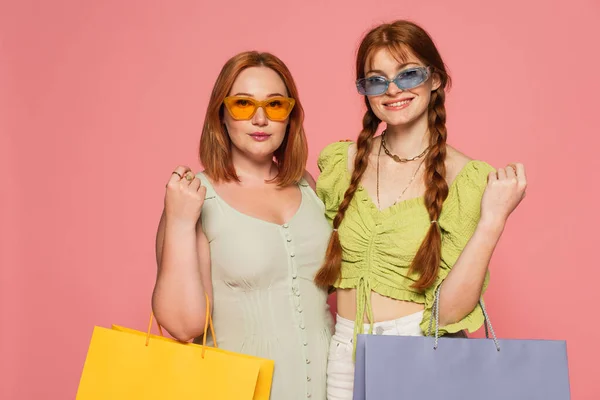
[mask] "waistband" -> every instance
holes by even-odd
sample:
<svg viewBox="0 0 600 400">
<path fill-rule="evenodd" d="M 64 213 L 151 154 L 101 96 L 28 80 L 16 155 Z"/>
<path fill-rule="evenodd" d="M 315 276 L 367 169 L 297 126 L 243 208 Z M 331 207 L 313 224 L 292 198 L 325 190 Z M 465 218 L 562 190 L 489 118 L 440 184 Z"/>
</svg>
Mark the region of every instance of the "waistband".
<svg viewBox="0 0 600 400">
<path fill-rule="evenodd" d="M 414 326 L 414 324 L 420 324 L 423 317 L 424 311 L 420 311 L 397 319 L 372 323 L 374 324 L 365 323 L 364 322 L 362 332 L 369 332 L 372 326 L 373 330 L 373 333 L 382 334 L 383 332 L 395 329 L 401 331 L 410 326 Z M 353 338 L 355 329 L 355 322 L 342 317 L 338 314 L 336 314 L 335 334 L 341 336 Z"/>
</svg>

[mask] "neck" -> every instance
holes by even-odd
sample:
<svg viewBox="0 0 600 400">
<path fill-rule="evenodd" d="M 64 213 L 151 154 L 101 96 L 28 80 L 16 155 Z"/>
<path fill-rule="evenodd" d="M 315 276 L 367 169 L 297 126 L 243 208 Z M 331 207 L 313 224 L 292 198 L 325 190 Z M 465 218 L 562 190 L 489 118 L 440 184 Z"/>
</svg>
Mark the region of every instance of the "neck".
<svg viewBox="0 0 600 400">
<path fill-rule="evenodd" d="M 429 133 L 426 113 L 423 118 L 420 118 L 412 123 L 394 126 L 387 125 L 386 129 L 385 138 L 387 148 L 394 154 L 402 158 L 411 158 L 420 154 L 423 150 L 429 146 Z"/>
<path fill-rule="evenodd" d="M 242 184 L 264 184 L 266 180 L 271 180 L 276 176 L 278 171 L 277 166 L 273 161 L 273 154 L 260 158 L 250 158 L 233 150 L 232 159 L 235 170 Z"/>
</svg>

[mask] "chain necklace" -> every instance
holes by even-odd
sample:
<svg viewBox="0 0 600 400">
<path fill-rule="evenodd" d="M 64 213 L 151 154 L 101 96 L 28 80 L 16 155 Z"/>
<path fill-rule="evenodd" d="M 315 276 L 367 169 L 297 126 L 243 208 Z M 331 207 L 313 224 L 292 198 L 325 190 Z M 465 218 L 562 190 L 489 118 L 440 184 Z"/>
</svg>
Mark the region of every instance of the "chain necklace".
<svg viewBox="0 0 600 400">
<path fill-rule="evenodd" d="M 381 144 L 383 148 L 385 153 L 395 161 L 399 163 L 404 163 L 416 160 L 421 158 L 426 154 L 429 149 L 429 147 L 425 148 L 422 153 L 414 157 L 410 158 L 400 158 L 400 157 L 396 155 L 391 153 L 388 149 L 386 145 L 385 139 L 385 135 L 386 131 L 383 131 L 382 135 L 381 136 Z"/>
<path fill-rule="evenodd" d="M 379 183 L 380 157 L 382 148 L 384 148 L 385 152 L 397 162 L 406 162 L 415 160 L 422 157 L 426 153 L 429 148 L 426 148 L 423 153 L 411 159 L 401 159 L 397 156 L 392 156 L 385 148 L 384 139 L 385 131 L 384 131 L 377 156 L 376 180 L 377 200 L 377 206 L 379 210 L 381 210 L 380 201 L 380 196 Z M 424 161 L 423 159 L 419 164 L 415 172 L 404 189 L 402 191 L 400 195 L 394 202 L 392 206 L 398 203 L 404 194 L 410 186 L 416 177 Z M 398 160 L 395 159 L 398 158 Z"/>
</svg>

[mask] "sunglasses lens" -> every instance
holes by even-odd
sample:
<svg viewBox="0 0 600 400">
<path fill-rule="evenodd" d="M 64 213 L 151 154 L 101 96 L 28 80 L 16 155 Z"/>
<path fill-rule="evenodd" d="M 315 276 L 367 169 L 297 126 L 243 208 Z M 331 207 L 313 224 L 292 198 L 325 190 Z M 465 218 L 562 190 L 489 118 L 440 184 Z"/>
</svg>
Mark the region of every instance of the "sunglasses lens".
<svg viewBox="0 0 600 400">
<path fill-rule="evenodd" d="M 284 121 L 290 114 L 294 106 L 295 102 L 293 99 L 284 97 L 274 97 L 262 102 L 260 102 L 254 99 L 245 97 L 234 97 L 225 97 L 224 102 L 226 107 L 232 117 L 237 120 L 249 120 L 254 116 L 258 107 L 262 107 L 268 119 L 275 121 Z"/>
<path fill-rule="evenodd" d="M 420 85 L 427 80 L 428 76 L 428 72 L 426 68 L 414 68 L 405 71 L 398 75 L 395 81 L 396 85 L 402 90 L 411 89 L 416 87 Z"/>
<path fill-rule="evenodd" d="M 413 68 L 402 72 L 393 80 L 400 90 L 412 89 L 420 85 L 428 79 L 429 75 L 429 70 L 423 66 L 418 68 Z M 380 75 L 371 77 L 359 79 L 356 83 L 358 91 L 361 95 L 374 96 L 380 95 L 384 93 L 388 90 L 388 80 Z"/>
<path fill-rule="evenodd" d="M 231 99 L 227 104 L 227 105 L 232 117 L 239 120 L 249 119 L 256 109 L 256 105 L 251 99 L 241 98 Z"/>
<path fill-rule="evenodd" d="M 362 78 L 357 81 L 357 87 L 358 91 L 361 95 L 365 95 L 370 96 L 383 94 L 387 89 L 388 85 L 387 80 L 382 77 L 376 76 L 377 77 Z"/>
<path fill-rule="evenodd" d="M 286 98 L 274 98 L 266 104 L 265 103 L 264 108 L 268 118 L 275 121 L 281 121 L 286 119 L 289 115 L 293 107 L 291 100 Z"/>
</svg>

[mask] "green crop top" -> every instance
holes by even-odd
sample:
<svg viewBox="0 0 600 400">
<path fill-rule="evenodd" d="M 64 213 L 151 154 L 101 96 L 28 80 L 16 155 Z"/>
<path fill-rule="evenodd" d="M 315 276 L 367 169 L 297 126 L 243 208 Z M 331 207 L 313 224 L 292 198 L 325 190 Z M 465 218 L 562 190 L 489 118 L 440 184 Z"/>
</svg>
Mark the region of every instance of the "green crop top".
<svg viewBox="0 0 600 400">
<path fill-rule="evenodd" d="M 362 321 L 365 310 L 371 323 L 370 334 L 372 333 L 372 312 L 369 292 L 374 291 L 384 296 L 399 300 L 416 302 L 425 305 L 424 315 L 420 325 L 422 331 L 427 334 L 436 289 L 446 277 L 474 232 L 479 220 L 481 199 L 487 183 L 487 175 L 494 170 L 488 163 L 473 160 L 467 163 L 452 183 L 442 209 L 438 223 L 442 233 L 441 261 L 437 281 L 427 291 L 421 292 L 409 287 L 419 277 L 407 274 L 409 267 L 429 227 L 431 222 L 422 197 L 402 201 L 386 209 L 379 211 L 364 188 L 360 186 L 351 202 L 338 231 L 342 247 L 342 259 L 341 276 L 334 286 L 338 288 L 357 288 L 357 312 L 356 321 Z M 331 224 L 350 182 L 350 174 L 348 170 L 348 149 L 352 142 L 337 142 L 329 145 L 322 151 L 318 159 L 318 166 L 321 172 L 317 180 L 317 194 L 325 205 L 327 219 Z M 461 321 L 440 327 L 440 335 L 457 332 L 466 329 L 471 332 L 480 328 L 485 320 L 481 308 L 479 305 Z M 363 323 L 355 323 L 354 334 L 363 333 Z M 488 287 L 489 272 L 484 281 L 483 291 Z"/>
</svg>

